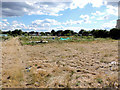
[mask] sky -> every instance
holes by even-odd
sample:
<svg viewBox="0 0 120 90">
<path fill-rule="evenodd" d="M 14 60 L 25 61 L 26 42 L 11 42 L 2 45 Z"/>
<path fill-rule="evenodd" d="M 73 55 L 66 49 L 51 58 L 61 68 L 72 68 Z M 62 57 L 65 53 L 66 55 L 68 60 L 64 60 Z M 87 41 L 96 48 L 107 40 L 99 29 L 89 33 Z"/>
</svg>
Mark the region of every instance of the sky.
<svg viewBox="0 0 120 90">
<path fill-rule="evenodd" d="M 2 3 L 0 4 L 1 8 L 0 17 L 1 17 L 0 26 L 3 31 L 13 30 L 17 29 L 21 29 L 24 31 L 30 31 L 47 32 L 52 30 L 53 28 L 55 31 L 60 30 L 67 30 L 65 29 L 73 30 L 76 32 L 80 31 L 82 29 L 88 30 L 97 29 L 103 29 L 110 30 L 110 29 L 115 27 L 116 25 L 116 21 L 118 18 L 118 4 L 119 0 L 65 0 L 67 1 L 63 0 L 2 0 Z"/>
</svg>

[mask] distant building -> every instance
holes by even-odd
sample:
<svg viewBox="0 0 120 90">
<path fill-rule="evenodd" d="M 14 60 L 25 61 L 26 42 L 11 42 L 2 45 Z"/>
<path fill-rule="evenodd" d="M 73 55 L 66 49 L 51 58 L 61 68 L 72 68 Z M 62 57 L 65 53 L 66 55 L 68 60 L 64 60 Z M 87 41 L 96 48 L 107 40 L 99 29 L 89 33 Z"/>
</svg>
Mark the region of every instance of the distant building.
<svg viewBox="0 0 120 90">
<path fill-rule="evenodd" d="M 120 19 L 118 19 L 117 22 L 116 28 L 119 29 L 120 29 Z"/>
<path fill-rule="evenodd" d="M 33 32 L 31 33 L 30 31 L 30 35 L 33 36 L 40 36 L 42 35 L 38 32 Z"/>
<path fill-rule="evenodd" d="M 118 3 L 118 18 L 116 28 L 119 29 L 120 29 L 120 0 Z"/>
</svg>

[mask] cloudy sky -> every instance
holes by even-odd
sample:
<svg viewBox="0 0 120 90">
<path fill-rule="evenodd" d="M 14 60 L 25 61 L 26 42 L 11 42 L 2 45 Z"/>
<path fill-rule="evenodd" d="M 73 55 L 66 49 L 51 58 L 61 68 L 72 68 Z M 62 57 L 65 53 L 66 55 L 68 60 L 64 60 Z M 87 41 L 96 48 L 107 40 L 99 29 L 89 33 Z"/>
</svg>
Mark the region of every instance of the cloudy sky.
<svg viewBox="0 0 120 90">
<path fill-rule="evenodd" d="M 116 25 L 116 21 L 118 18 L 118 1 L 120 0 L 65 0 L 67 1 L 63 0 L 2 0 L 2 3 L 0 4 L 1 8 L 2 9 L 0 14 L 1 14 L 2 19 L 0 23 L 1 26 L 2 24 L 2 30 L 8 31 L 7 30 L 21 29 L 24 31 L 40 31 L 38 32 L 45 31 L 50 31 L 53 29 L 57 31 L 58 30 L 64 30 L 68 29 L 73 30 L 77 32 L 81 29 L 89 30 L 96 29 L 106 29 L 108 30 L 115 27 Z"/>
</svg>

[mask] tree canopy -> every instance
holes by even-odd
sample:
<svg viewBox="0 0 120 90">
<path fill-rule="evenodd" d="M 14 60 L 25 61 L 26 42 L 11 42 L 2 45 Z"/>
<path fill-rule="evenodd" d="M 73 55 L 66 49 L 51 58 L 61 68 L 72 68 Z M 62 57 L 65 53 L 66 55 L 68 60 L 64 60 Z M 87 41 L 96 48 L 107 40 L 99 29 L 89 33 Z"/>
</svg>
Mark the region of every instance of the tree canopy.
<svg viewBox="0 0 120 90">
<path fill-rule="evenodd" d="M 37 32 L 33 31 L 27 32 L 23 32 L 23 31 L 19 29 L 20 30 L 16 29 L 13 31 L 8 30 L 10 31 L 4 31 L 0 30 L 1 33 L 2 31 L 2 34 L 7 34 L 13 36 L 17 36 L 26 35 L 24 36 L 31 35 L 36 35 L 37 36 L 38 35 L 45 36 L 49 35 L 54 36 L 74 36 L 72 35 L 79 36 L 87 36 L 91 35 L 96 38 L 109 38 L 107 37 L 115 39 L 120 39 L 120 29 L 114 28 L 113 27 L 110 31 L 104 30 L 92 29 L 94 30 L 88 31 L 87 31 L 83 29 L 79 30 L 79 32 L 78 33 L 73 31 L 74 30 L 62 30 L 54 31 L 56 30 L 51 30 L 51 32 Z"/>
</svg>

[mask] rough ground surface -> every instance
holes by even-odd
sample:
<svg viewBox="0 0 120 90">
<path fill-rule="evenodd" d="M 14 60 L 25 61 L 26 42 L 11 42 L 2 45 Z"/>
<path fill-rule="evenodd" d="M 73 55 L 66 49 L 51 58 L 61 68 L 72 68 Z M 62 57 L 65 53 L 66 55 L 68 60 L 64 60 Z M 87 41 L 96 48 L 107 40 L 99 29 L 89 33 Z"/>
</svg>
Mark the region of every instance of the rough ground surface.
<svg viewBox="0 0 120 90">
<path fill-rule="evenodd" d="M 3 87 L 37 87 L 44 88 L 42 87 L 48 88 L 48 87 L 52 88 L 57 87 L 63 88 L 61 87 L 78 88 L 87 88 L 112 87 L 118 87 L 118 42 L 113 40 L 96 42 L 97 41 L 87 42 L 79 42 L 59 43 L 51 43 L 38 45 L 30 46 L 32 45 L 27 45 L 21 46 L 20 41 L 19 43 L 18 38 L 14 38 L 10 40 L 2 43 L 2 63 L 3 67 L 2 78 L 2 82 Z"/>
</svg>

